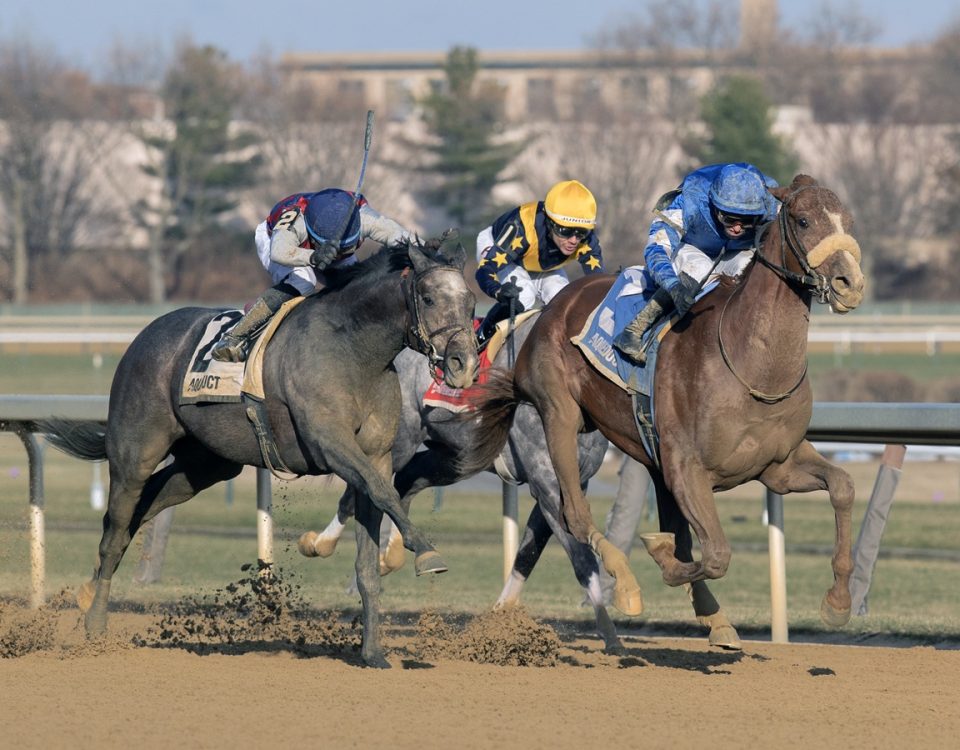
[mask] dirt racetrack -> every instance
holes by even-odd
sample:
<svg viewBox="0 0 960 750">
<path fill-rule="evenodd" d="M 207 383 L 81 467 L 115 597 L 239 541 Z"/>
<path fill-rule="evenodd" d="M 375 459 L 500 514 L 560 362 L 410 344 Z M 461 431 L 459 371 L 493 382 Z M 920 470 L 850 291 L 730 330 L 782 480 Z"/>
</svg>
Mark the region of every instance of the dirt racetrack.
<svg viewBox="0 0 960 750">
<path fill-rule="evenodd" d="M 355 648 L 360 636 L 349 618 L 327 613 L 282 630 L 272 623 L 252 622 L 260 637 L 211 612 L 111 612 L 108 637 L 92 644 L 84 638 L 79 610 L 64 601 L 36 614 L 13 602 L 0 602 L 0 724 L 4 748 L 266 748 L 270 747 L 511 748 L 712 748 L 795 747 L 814 748 L 953 747 L 960 732 L 960 651 L 951 648 L 814 645 L 746 641 L 742 653 L 710 650 L 703 639 L 625 638 L 626 654 L 604 655 L 599 640 L 567 634 L 518 614 L 451 620 L 428 614 L 418 621 L 383 626 L 392 670 L 361 668 Z"/>
</svg>

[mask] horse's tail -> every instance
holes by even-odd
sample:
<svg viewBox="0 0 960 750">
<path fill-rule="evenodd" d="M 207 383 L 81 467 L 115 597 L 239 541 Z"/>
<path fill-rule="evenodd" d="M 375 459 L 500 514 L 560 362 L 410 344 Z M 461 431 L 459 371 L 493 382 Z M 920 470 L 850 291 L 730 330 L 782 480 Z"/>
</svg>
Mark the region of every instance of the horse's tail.
<svg viewBox="0 0 960 750">
<path fill-rule="evenodd" d="M 474 427 L 468 450 L 462 451 L 457 460 L 457 471 L 462 476 L 470 476 L 490 468 L 505 445 L 519 401 L 514 382 L 513 371 L 493 368 L 487 372 L 487 382 L 470 388 L 475 394 L 470 399 L 472 410 L 463 413 L 463 418 L 469 420 Z"/>
<path fill-rule="evenodd" d="M 84 422 L 75 422 L 59 419 L 50 419 L 34 422 L 34 430 L 45 434 L 48 442 L 56 448 L 68 454 L 81 459 L 94 461 L 106 459 L 106 423 L 94 421 Z"/>
</svg>

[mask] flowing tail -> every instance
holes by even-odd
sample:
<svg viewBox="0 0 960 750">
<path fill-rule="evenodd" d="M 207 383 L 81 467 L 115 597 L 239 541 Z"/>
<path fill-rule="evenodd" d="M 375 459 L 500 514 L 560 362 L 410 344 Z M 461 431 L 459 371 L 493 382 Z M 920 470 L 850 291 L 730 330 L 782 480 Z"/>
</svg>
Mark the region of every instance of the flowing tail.
<svg viewBox="0 0 960 750">
<path fill-rule="evenodd" d="M 469 450 L 462 451 L 457 460 L 457 471 L 462 476 L 471 476 L 489 468 L 503 449 L 506 442 L 519 401 L 513 377 L 513 371 L 494 368 L 488 371 L 488 378 L 485 383 L 471 387 L 471 391 L 477 394 L 470 397 L 472 409 L 461 413 L 461 418 L 474 424 L 475 429 L 472 435 Z"/>
<path fill-rule="evenodd" d="M 93 461 L 103 460 L 107 459 L 106 448 L 106 424 L 102 422 L 91 421 L 87 422 L 75 422 L 58 419 L 35 421 L 35 431 L 45 434 L 48 442 L 56 448 L 68 454 L 81 459 Z"/>
</svg>

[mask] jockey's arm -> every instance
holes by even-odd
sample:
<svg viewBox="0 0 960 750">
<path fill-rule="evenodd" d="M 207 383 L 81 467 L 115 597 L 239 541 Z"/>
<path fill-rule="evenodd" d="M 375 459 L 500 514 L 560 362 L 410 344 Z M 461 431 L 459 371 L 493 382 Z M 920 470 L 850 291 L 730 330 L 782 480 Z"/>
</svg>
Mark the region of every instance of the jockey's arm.
<svg viewBox="0 0 960 750">
<path fill-rule="evenodd" d="M 603 272 L 604 266 L 601 246 L 595 232 L 591 232 L 588 236 L 586 242 L 577 252 L 577 259 L 580 264 L 585 275 Z"/>
<path fill-rule="evenodd" d="M 313 251 L 311 247 L 302 247 L 308 238 L 305 222 L 302 215 L 298 215 L 291 224 L 281 227 L 275 227 L 271 237 L 270 250 L 271 260 L 282 265 L 293 267 L 310 266 L 310 258 Z"/>
<path fill-rule="evenodd" d="M 413 241 L 414 234 L 392 219 L 381 214 L 367 204 L 363 204 L 360 209 L 361 229 L 361 236 L 372 240 L 382 245 L 393 246 L 403 241 Z"/>
<path fill-rule="evenodd" d="M 662 218 L 656 218 L 651 225 L 648 242 L 644 252 L 644 259 L 646 268 L 658 286 L 668 291 L 677 286 L 680 282 L 672 261 L 672 257 L 681 243 L 681 237 L 676 228 Z"/>
<path fill-rule="evenodd" d="M 507 253 L 497 245 L 492 245 L 482 254 L 475 276 L 478 285 L 483 292 L 492 298 L 496 298 L 502 284 L 502 280 L 507 278 L 509 270 L 517 265 L 508 258 Z"/>
</svg>

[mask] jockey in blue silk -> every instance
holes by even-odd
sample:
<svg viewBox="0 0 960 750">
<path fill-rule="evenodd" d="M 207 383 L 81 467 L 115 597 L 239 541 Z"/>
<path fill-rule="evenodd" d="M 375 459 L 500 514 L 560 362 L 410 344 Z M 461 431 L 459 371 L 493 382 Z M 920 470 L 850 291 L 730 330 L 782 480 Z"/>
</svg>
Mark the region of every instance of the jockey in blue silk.
<svg viewBox="0 0 960 750">
<path fill-rule="evenodd" d="M 570 180 L 557 183 L 548 191 L 545 200 L 526 203 L 505 213 L 478 234 L 477 241 L 478 268 L 475 276 L 481 290 L 496 301 L 477 333 L 482 344 L 492 334 L 496 323 L 509 315 L 511 299 L 516 313 L 530 309 L 539 301 L 546 305 L 569 281 L 563 266 L 576 258 L 586 275 L 604 270 L 600 243 L 596 233 L 597 204 L 593 195 L 581 182 Z"/>
<path fill-rule="evenodd" d="M 614 346 L 637 364 L 645 364 L 646 355 L 642 343 L 643 335 L 663 313 L 675 310 L 681 318 L 691 307 L 698 292 L 707 282 L 721 275 L 739 276 L 751 260 L 757 229 L 776 217 L 779 203 L 767 189 L 777 186 L 777 182 L 747 163 L 705 165 L 686 176 L 678 188 L 662 196 L 654 210 L 656 217 L 650 227 L 648 243 L 644 252 L 644 284 L 646 289 L 656 289 L 647 304 L 613 342 Z"/>
<path fill-rule="evenodd" d="M 281 200 L 273 208 L 267 218 L 257 226 L 254 237 L 259 258 L 275 284 L 258 299 L 236 325 L 211 351 L 212 358 L 221 361 L 242 361 L 246 359 L 253 334 L 265 325 L 284 302 L 324 287 L 324 269 L 343 267 L 357 262 L 356 251 L 366 237 L 388 247 L 412 239 L 413 235 L 394 220 L 380 214 L 369 205 L 364 197 L 345 190 L 331 188 L 316 192 L 296 193 Z"/>
</svg>

